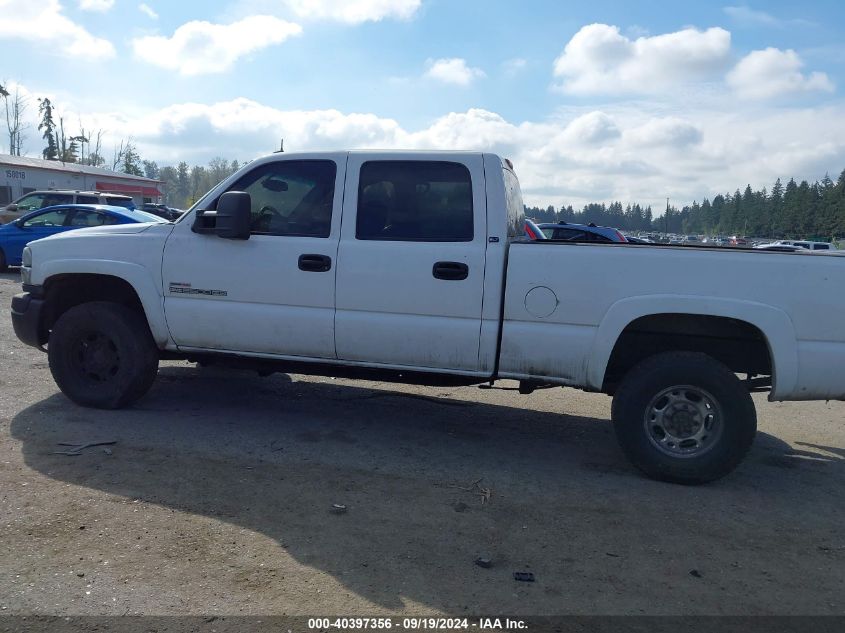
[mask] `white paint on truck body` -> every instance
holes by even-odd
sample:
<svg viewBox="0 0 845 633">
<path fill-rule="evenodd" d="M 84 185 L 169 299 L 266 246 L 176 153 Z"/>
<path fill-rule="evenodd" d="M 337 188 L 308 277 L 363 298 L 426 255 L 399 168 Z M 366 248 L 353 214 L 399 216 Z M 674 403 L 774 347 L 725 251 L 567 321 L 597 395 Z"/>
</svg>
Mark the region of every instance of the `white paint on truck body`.
<svg viewBox="0 0 845 633">
<path fill-rule="evenodd" d="M 179 352 L 213 351 L 240 355 L 454 374 L 485 379 L 496 377 L 528 379 L 600 390 L 611 353 L 625 327 L 640 317 L 661 314 L 711 315 L 741 320 L 758 328 L 765 338 L 773 362 L 773 399 L 845 399 L 844 259 L 834 254 L 797 253 L 605 244 L 526 243 L 508 240 L 508 208 L 519 196 L 515 179 L 502 177 L 508 167 L 498 155 L 463 152 L 366 152 L 275 154 L 252 162 L 210 192 L 176 224 L 77 230 L 32 243 L 32 283 L 40 285 L 57 275 L 79 272 L 117 276 L 129 282 L 138 294 L 155 340 L 161 348 Z M 372 161 L 435 161 L 463 165 L 471 176 L 473 232 L 468 242 L 362 240 L 355 236 L 361 166 Z M 228 240 L 191 231 L 196 209 L 204 209 L 253 170 L 278 162 L 329 160 L 336 165 L 330 230 L 325 237 L 254 234 L 247 240 Z M 446 281 L 432 277 L 432 265 L 444 261 L 467 265 L 467 279 Z M 331 270 L 306 273 L 296 265 L 301 254 L 330 257 Z"/>
</svg>

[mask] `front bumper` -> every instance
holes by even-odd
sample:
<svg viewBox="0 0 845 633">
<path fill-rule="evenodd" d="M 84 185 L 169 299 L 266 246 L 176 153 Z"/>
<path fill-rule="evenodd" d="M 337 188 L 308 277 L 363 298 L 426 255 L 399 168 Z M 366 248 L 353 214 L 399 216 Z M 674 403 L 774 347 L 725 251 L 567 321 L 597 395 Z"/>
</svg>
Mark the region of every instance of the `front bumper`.
<svg viewBox="0 0 845 633">
<path fill-rule="evenodd" d="M 45 303 L 39 287 L 25 286 L 25 292 L 16 295 L 12 298 L 11 309 L 11 316 L 14 330 L 17 337 L 25 344 L 39 348 L 45 341 L 41 341 L 41 318 Z"/>
</svg>

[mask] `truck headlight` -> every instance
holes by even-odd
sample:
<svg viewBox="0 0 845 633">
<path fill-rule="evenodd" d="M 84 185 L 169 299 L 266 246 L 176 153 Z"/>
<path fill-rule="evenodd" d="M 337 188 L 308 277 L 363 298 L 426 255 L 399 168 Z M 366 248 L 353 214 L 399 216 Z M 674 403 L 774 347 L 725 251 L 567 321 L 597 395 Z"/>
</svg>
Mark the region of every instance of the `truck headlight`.
<svg viewBox="0 0 845 633">
<path fill-rule="evenodd" d="M 31 284 L 32 269 L 31 267 L 32 263 L 31 249 L 28 246 L 23 249 L 22 256 L 21 278 L 22 284 Z"/>
</svg>

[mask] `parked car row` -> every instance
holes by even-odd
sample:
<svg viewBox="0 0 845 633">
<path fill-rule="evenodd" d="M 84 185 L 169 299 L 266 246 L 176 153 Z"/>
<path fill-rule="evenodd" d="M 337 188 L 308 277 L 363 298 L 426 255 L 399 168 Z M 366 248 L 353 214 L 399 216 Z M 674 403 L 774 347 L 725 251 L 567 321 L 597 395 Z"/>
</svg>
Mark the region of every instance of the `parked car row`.
<svg viewBox="0 0 845 633">
<path fill-rule="evenodd" d="M 77 204 L 95 204 L 124 207 L 131 210 L 136 209 L 136 204 L 131 196 L 97 191 L 55 190 L 40 190 L 30 192 L 6 206 L 0 209 L 0 224 L 6 224 L 15 220 L 32 211 L 58 205 Z M 141 210 L 168 220 L 174 220 L 179 218 L 184 211 L 158 203 L 145 203 L 141 206 Z"/>
<path fill-rule="evenodd" d="M 35 210 L 58 205 L 75 204 L 97 204 L 124 207 L 131 210 L 137 208 L 131 196 L 93 191 L 51 190 L 36 190 L 28 193 L 11 203 L 0 209 L 0 224 L 6 224 L 20 218 L 26 214 Z"/>
<path fill-rule="evenodd" d="M 59 233 L 81 228 L 136 223 L 164 223 L 164 219 L 141 210 L 131 209 L 120 206 L 95 204 L 91 205 L 68 204 L 48 207 L 34 211 L 0 227 L 0 272 L 5 271 L 9 266 L 21 266 L 23 249 L 30 242 Z"/>
<path fill-rule="evenodd" d="M 726 247 L 727 246 L 761 248 L 785 251 L 798 249 L 813 250 L 838 250 L 836 243 L 806 240 L 778 240 L 763 238 L 746 237 L 737 235 L 729 236 L 714 235 L 716 236 L 688 235 L 640 232 L 635 235 L 631 234 L 626 234 L 627 241 L 633 243 L 653 243 L 677 245 L 694 245 Z"/>
</svg>

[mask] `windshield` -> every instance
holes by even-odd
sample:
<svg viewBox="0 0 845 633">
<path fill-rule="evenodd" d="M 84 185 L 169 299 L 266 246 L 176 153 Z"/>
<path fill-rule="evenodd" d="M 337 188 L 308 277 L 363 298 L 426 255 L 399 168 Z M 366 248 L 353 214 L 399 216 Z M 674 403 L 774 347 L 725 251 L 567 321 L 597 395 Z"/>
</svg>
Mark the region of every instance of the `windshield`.
<svg viewBox="0 0 845 633">
<path fill-rule="evenodd" d="M 118 206 L 126 208 L 131 210 L 135 210 L 136 206 L 132 198 L 116 197 L 106 197 L 106 204 L 113 206 Z"/>
</svg>

